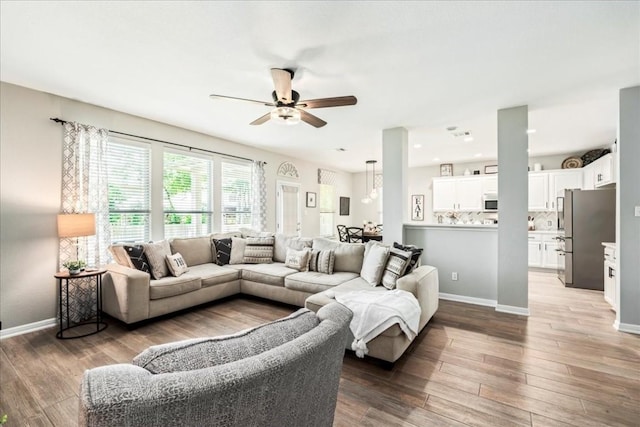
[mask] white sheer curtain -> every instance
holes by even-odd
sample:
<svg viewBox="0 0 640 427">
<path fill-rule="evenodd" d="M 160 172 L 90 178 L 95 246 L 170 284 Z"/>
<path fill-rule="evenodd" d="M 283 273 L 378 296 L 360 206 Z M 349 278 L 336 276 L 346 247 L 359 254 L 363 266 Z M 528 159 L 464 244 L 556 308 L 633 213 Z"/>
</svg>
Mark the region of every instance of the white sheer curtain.
<svg viewBox="0 0 640 427">
<path fill-rule="evenodd" d="M 252 178 L 253 205 L 252 208 L 252 228 L 258 231 L 264 231 L 266 227 L 266 189 L 265 166 L 265 162 L 259 161 L 253 161 Z"/>
<path fill-rule="evenodd" d="M 91 266 L 97 266 L 107 263 L 109 259 L 108 248 L 110 240 L 108 187 L 106 168 L 106 152 L 108 136 L 108 130 L 68 121 L 64 126 L 61 205 L 61 213 L 95 213 L 96 235 L 87 237 L 75 238 L 60 238 L 59 264 L 74 259 L 81 259 Z"/>
<path fill-rule="evenodd" d="M 282 234 L 289 236 L 299 236 L 300 228 L 298 211 L 299 201 L 299 188 L 295 186 L 282 185 Z"/>
</svg>

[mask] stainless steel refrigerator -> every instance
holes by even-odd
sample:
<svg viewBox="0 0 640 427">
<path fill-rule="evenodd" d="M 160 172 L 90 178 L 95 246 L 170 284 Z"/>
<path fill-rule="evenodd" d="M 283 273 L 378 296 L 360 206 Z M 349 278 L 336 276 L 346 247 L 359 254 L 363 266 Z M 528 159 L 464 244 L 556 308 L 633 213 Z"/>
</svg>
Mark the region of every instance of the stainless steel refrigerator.
<svg viewBox="0 0 640 427">
<path fill-rule="evenodd" d="M 559 247 L 560 265 L 558 272 L 558 278 L 568 287 L 600 290 L 604 289 L 603 265 L 604 261 L 602 242 L 615 242 L 615 224 L 616 212 L 615 189 L 600 189 L 598 190 L 564 190 L 564 196 L 557 201 L 558 211 L 558 226 L 560 233 L 560 243 Z"/>
</svg>

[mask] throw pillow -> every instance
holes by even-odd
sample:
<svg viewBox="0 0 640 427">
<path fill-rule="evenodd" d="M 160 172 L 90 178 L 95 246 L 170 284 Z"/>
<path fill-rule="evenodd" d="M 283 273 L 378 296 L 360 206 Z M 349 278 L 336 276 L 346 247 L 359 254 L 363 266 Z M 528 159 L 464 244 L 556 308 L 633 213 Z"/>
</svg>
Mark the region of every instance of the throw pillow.
<svg viewBox="0 0 640 427">
<path fill-rule="evenodd" d="M 115 244 L 108 247 L 109 252 L 111 253 L 112 257 L 117 264 L 127 267 L 132 268 L 136 268 L 129 257 L 125 248 L 123 244 Z"/>
<path fill-rule="evenodd" d="M 287 252 L 285 260 L 285 266 L 299 271 L 304 272 L 308 271 L 310 254 L 310 249 L 306 248 L 301 250 L 287 249 Z"/>
<path fill-rule="evenodd" d="M 130 246 L 125 244 L 123 247 L 127 254 L 134 268 L 147 273 L 151 274 L 151 269 L 142 245 L 136 245 Z"/>
<path fill-rule="evenodd" d="M 178 251 L 178 253 L 171 255 L 167 255 L 166 258 L 167 264 L 172 275 L 177 277 L 188 271 L 188 267 L 182 255 Z"/>
<path fill-rule="evenodd" d="M 271 263 L 273 262 L 274 245 L 275 241 L 274 237 L 251 237 L 246 239 L 246 245 L 244 251 L 244 257 L 243 262 L 248 264 Z"/>
<path fill-rule="evenodd" d="M 412 253 L 408 251 L 403 251 L 399 249 L 392 248 L 389 255 L 382 278 L 382 285 L 386 288 L 391 290 L 395 289 L 397 279 L 403 276 L 405 271 L 409 265 Z"/>
<path fill-rule="evenodd" d="M 389 254 L 390 248 L 376 245 L 371 247 L 366 257 L 363 262 L 360 276 L 372 286 L 377 286 L 380 282 Z"/>
<path fill-rule="evenodd" d="M 308 247 L 309 249 L 312 245 L 312 238 L 295 237 L 287 236 L 283 234 L 279 233 L 275 235 L 275 239 L 273 261 L 276 262 L 285 262 L 287 248 L 291 248 L 297 250 L 301 250 Z"/>
<path fill-rule="evenodd" d="M 169 275 L 169 270 L 166 261 L 166 256 L 171 254 L 169 242 L 165 240 L 153 243 L 144 243 L 143 245 L 144 252 L 149 264 L 152 277 L 157 280 L 161 278 Z"/>
<path fill-rule="evenodd" d="M 238 237 L 232 237 L 232 242 L 230 256 L 229 264 L 242 264 L 244 261 L 244 253 L 246 245 L 246 239 Z"/>
<path fill-rule="evenodd" d="M 393 243 L 394 248 L 402 250 L 411 252 L 412 254 L 408 267 L 403 275 L 409 274 L 412 271 L 417 267 L 421 256 L 423 252 L 423 248 L 418 248 L 413 245 L 403 245 L 399 243 L 395 242 Z"/>
<path fill-rule="evenodd" d="M 213 239 L 213 244 L 215 249 L 216 257 L 216 264 L 221 266 L 226 265 L 230 263 L 230 259 L 232 247 L 232 238 L 225 238 L 221 239 Z"/>
<path fill-rule="evenodd" d="M 313 271 L 328 274 L 333 274 L 334 267 L 335 261 L 335 250 L 323 250 L 321 251 L 312 251 L 309 263 L 309 267 L 310 271 Z"/>
</svg>

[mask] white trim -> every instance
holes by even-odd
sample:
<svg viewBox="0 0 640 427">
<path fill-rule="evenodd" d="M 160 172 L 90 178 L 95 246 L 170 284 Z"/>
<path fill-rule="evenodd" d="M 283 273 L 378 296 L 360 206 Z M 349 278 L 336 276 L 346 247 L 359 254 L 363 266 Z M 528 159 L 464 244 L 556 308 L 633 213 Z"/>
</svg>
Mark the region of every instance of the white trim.
<svg viewBox="0 0 640 427">
<path fill-rule="evenodd" d="M 526 308 L 514 306 L 505 305 L 497 304 L 496 307 L 496 311 L 506 313 L 524 316 L 529 316 L 530 314 L 528 307 Z"/>
<path fill-rule="evenodd" d="M 615 320 L 613 327 L 614 325 L 615 329 L 621 332 L 631 333 L 640 335 L 640 325 L 630 324 L 624 323 L 620 323 L 618 319 Z"/>
<path fill-rule="evenodd" d="M 51 318 L 40 321 L 11 328 L 0 330 L 0 339 L 3 339 L 36 331 L 56 326 L 58 325 L 57 318 Z"/>
<path fill-rule="evenodd" d="M 484 299 L 453 294 L 439 292 L 439 299 L 452 301 L 466 303 L 476 305 L 492 307 L 496 307 L 496 301 L 494 300 Z"/>
</svg>

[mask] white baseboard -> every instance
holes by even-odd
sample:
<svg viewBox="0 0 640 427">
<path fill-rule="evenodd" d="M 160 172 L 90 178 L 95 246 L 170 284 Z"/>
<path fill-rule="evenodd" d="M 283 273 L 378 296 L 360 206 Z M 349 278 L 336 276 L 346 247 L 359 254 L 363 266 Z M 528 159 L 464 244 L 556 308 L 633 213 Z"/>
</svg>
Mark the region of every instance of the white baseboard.
<svg viewBox="0 0 640 427">
<path fill-rule="evenodd" d="M 483 306 L 496 307 L 496 301 L 494 300 L 484 299 L 453 294 L 444 293 L 440 292 L 439 295 L 439 299 L 465 303 Z"/>
<path fill-rule="evenodd" d="M 36 322 L 15 327 L 2 330 L 0 330 L 0 339 L 3 339 L 36 331 L 56 326 L 58 325 L 57 318 L 52 318 Z"/>
<path fill-rule="evenodd" d="M 505 305 L 497 304 L 496 307 L 496 311 L 505 313 L 518 315 L 523 316 L 529 316 L 530 314 L 529 310 L 530 309 L 521 307 Z"/>
<path fill-rule="evenodd" d="M 614 325 L 615 329 L 621 332 L 631 333 L 640 335 L 640 325 L 621 323 L 617 320 L 614 323 Z"/>
</svg>

